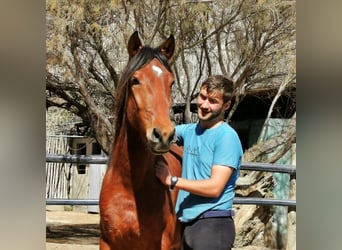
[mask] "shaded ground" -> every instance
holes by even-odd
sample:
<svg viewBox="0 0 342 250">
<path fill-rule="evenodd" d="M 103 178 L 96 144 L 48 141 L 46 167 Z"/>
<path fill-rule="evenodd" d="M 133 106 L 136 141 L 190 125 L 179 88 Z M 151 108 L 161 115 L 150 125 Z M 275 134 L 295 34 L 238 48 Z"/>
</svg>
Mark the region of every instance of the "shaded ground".
<svg viewBox="0 0 342 250">
<path fill-rule="evenodd" d="M 69 243 L 89 245 L 98 245 L 99 231 L 98 225 L 90 224 L 76 224 L 74 225 L 47 225 L 46 232 L 47 242 L 60 243 Z"/>
<path fill-rule="evenodd" d="M 50 211 L 46 210 L 46 250 L 65 250 L 78 249 L 89 250 L 98 249 L 98 243 L 100 231 L 99 228 L 99 215 L 97 214 L 79 213 L 75 212 L 57 211 Z"/>
</svg>

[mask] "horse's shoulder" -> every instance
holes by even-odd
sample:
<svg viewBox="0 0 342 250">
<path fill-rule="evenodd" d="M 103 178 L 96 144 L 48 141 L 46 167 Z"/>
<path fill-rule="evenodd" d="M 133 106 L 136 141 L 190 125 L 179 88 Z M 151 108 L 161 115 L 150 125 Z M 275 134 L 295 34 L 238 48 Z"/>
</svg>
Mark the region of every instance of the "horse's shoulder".
<svg viewBox="0 0 342 250">
<path fill-rule="evenodd" d="M 171 172 L 171 174 L 175 175 L 180 176 L 181 172 L 181 165 L 182 161 L 183 149 L 182 147 L 175 145 L 177 144 L 172 144 L 172 145 L 169 152 L 163 155 L 168 164 L 169 168 L 169 169 Z"/>
<path fill-rule="evenodd" d="M 183 147 L 176 145 L 178 144 L 173 143 L 170 148 L 170 153 L 174 155 L 174 156 L 178 158 L 179 157 L 181 158 L 183 154 Z"/>
</svg>

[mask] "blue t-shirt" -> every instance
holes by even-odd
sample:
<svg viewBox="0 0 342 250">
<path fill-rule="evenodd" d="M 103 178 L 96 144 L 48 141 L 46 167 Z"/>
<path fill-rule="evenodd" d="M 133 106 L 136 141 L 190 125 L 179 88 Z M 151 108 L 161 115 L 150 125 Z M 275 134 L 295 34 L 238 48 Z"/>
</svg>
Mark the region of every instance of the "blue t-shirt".
<svg viewBox="0 0 342 250">
<path fill-rule="evenodd" d="M 214 128 L 208 129 L 202 129 L 198 122 L 190 124 L 184 124 L 176 126 L 177 144 L 184 147 L 183 151 L 182 166 L 182 177 L 186 179 L 193 180 L 209 179 L 211 175 L 211 170 L 213 165 L 223 165 L 235 169 L 224 189 L 220 197 L 216 198 L 211 198 L 195 195 L 183 190 L 179 190 L 176 206 L 176 211 L 178 219 L 183 222 L 188 222 L 194 219 L 202 213 L 208 210 L 228 210 L 232 208 L 233 200 L 235 193 L 235 185 L 236 181 L 239 176 L 241 158 L 243 153 L 240 140 L 235 130 L 225 122 Z"/>
</svg>

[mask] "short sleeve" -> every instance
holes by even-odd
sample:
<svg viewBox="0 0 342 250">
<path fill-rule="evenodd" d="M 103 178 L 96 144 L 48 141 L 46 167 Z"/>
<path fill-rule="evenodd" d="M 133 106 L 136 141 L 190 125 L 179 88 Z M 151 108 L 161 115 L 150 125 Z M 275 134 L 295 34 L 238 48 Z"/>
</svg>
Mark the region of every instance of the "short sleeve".
<svg viewBox="0 0 342 250">
<path fill-rule="evenodd" d="M 229 166 L 235 168 L 235 169 L 239 167 L 241 159 L 242 153 L 242 149 L 240 140 L 237 134 L 232 132 L 230 133 L 226 133 L 218 138 L 217 139 L 215 145 L 214 155 L 213 162 L 214 165 L 222 165 Z"/>
</svg>

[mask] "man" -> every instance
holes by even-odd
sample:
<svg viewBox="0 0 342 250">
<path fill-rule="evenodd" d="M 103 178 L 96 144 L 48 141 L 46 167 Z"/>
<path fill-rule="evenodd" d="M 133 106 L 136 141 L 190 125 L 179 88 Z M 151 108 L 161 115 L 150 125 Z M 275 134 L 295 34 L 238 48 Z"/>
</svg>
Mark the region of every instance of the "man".
<svg viewBox="0 0 342 250">
<path fill-rule="evenodd" d="M 235 229 L 232 206 L 236 181 L 239 175 L 241 158 L 243 153 L 240 140 L 235 130 L 223 121 L 225 112 L 230 106 L 233 93 L 233 81 L 221 75 L 215 75 L 208 78 L 201 86 L 197 102 L 199 123 L 176 125 L 177 144 L 183 146 L 182 177 L 170 176 L 167 166 L 160 164 L 156 166 L 156 175 L 162 183 L 169 186 L 171 190 L 177 186 L 179 190 L 176 206 L 177 216 L 182 225 L 182 250 L 215 250 L 232 249 L 235 237 Z"/>
</svg>

